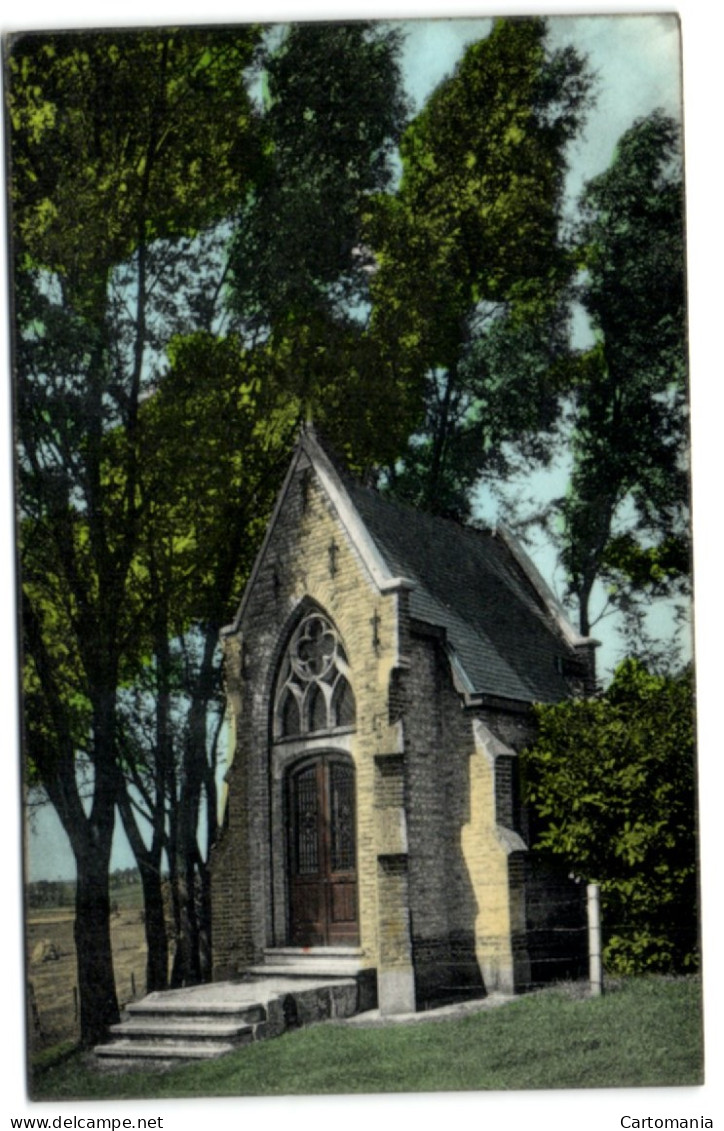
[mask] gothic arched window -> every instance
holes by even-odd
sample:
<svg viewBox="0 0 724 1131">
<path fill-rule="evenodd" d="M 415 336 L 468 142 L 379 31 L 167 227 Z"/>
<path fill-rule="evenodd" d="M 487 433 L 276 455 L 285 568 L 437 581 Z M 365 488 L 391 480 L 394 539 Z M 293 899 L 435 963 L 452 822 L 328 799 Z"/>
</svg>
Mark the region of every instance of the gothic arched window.
<svg viewBox="0 0 724 1131">
<path fill-rule="evenodd" d="M 274 714 L 274 739 L 304 736 L 352 727 L 355 721 L 355 702 L 349 679 L 348 661 L 340 636 L 331 621 L 321 612 L 314 610 L 305 616 L 292 635 L 283 660 L 278 682 Z"/>
</svg>

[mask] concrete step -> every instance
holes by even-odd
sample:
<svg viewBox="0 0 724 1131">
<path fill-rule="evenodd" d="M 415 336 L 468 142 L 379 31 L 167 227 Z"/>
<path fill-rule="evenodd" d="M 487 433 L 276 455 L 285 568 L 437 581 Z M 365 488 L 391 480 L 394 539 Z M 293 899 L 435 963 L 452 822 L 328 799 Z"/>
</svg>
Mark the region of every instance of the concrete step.
<svg viewBox="0 0 724 1131">
<path fill-rule="evenodd" d="M 206 1042 L 196 1043 L 189 1041 L 179 1042 L 175 1044 L 161 1044 L 157 1042 L 144 1043 L 137 1041 L 119 1040 L 94 1048 L 95 1055 L 105 1063 L 115 1062 L 126 1066 L 134 1061 L 163 1061 L 172 1062 L 177 1061 L 214 1059 L 234 1050 L 237 1046 L 230 1043 L 226 1045 L 212 1045 Z"/>
<path fill-rule="evenodd" d="M 306 948 L 285 947 L 265 949 L 263 963 L 250 968 L 249 973 L 257 976 L 311 977 L 328 978 L 353 977 L 361 972 L 363 951 L 359 948 L 339 947 L 312 947 Z"/>
<path fill-rule="evenodd" d="M 128 1005 L 123 1021 L 110 1030 L 111 1041 L 93 1050 L 103 1063 L 115 1067 L 150 1061 L 171 1063 L 186 1059 L 196 1060 L 220 1056 L 251 1042 L 278 1036 L 286 1030 L 332 1018 L 351 1017 L 359 1008 L 358 984 L 354 978 L 323 975 L 306 967 L 305 975 L 290 976 L 291 965 L 282 964 L 283 975 L 270 975 L 268 966 L 261 977 L 249 977 L 234 983 L 221 983 L 150 994 L 144 999 Z"/>
<path fill-rule="evenodd" d="M 110 1027 L 109 1031 L 112 1036 L 130 1040 L 168 1040 L 229 1041 L 243 1043 L 253 1038 L 254 1026 L 232 1021 L 207 1021 L 194 1019 L 188 1020 L 180 1017 L 166 1018 L 153 1017 L 146 1019 L 134 1017 Z"/>
<path fill-rule="evenodd" d="M 265 958 L 268 956 L 273 957 L 279 961 L 297 961 L 301 956 L 311 960 L 340 959 L 360 960 L 364 952 L 362 948 L 356 947 L 329 946 L 319 947 L 299 947 L 286 946 L 282 947 L 265 948 L 264 953 Z"/>
<path fill-rule="evenodd" d="M 296 964 L 286 964 L 265 963 L 261 965 L 251 967 L 249 972 L 261 979 L 266 977 L 292 979 L 301 981 L 312 979 L 321 982 L 327 981 L 333 983 L 353 978 L 359 971 L 344 964 L 334 965 L 328 964 L 323 968 L 312 970 L 303 961 Z"/>
<path fill-rule="evenodd" d="M 164 1024 L 171 1024 L 176 1017 L 183 1021 L 193 1020 L 199 1022 L 205 1020 L 221 1023 L 227 1021 L 252 1025 L 264 1020 L 266 1016 L 265 1006 L 260 1002 L 250 1004 L 231 1002 L 211 1002 L 200 1000 L 181 1000 L 161 994 L 153 995 L 125 1006 L 128 1020 L 150 1021 L 155 1018 Z"/>
</svg>

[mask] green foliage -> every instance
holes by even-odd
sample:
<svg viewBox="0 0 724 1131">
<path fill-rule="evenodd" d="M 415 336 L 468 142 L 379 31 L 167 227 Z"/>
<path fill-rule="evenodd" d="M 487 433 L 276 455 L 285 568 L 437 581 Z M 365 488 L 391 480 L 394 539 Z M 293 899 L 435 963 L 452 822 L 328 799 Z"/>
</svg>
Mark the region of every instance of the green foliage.
<svg viewBox="0 0 724 1131">
<path fill-rule="evenodd" d="M 368 195 L 388 188 L 392 175 L 391 157 L 407 111 L 402 95 L 399 65 L 400 33 L 387 24 L 356 23 L 295 24 L 286 29 L 280 46 L 263 54 L 267 97 L 260 124 L 264 139 L 265 161 L 261 180 L 246 200 L 236 233 L 232 256 L 234 303 L 245 323 L 288 334 L 296 327 L 308 328 L 311 315 L 322 316 L 321 330 L 326 329 L 324 314 L 347 317 L 350 308 L 366 299 L 369 257 L 362 245 L 361 215 Z"/>
<path fill-rule="evenodd" d="M 285 391 L 302 421 L 310 416 L 353 470 L 366 476 L 379 464 L 395 461 L 421 412 L 420 379 L 408 368 L 397 370 L 384 346 L 365 327 L 371 258 L 364 244 L 363 223 L 370 195 L 389 189 L 393 175 L 392 156 L 406 114 L 399 69 L 400 33 L 388 24 L 351 23 L 295 24 L 284 30 L 281 44 L 268 46 L 262 54 L 266 96 L 259 123 L 265 157 L 262 174 L 245 201 L 235 229 L 231 253 L 231 304 L 242 334 L 266 348 L 257 352 L 268 368 L 268 379 Z"/>
<path fill-rule="evenodd" d="M 189 328 L 193 310 L 175 301 L 180 291 L 192 305 L 189 266 L 207 267 L 201 244 L 188 238 L 231 209 L 253 172 L 257 151 L 244 75 L 259 35 L 256 28 L 229 30 L 22 35 L 10 42 L 11 195 L 15 262 L 17 403 L 20 505 L 28 520 L 20 532 L 24 584 L 46 651 L 65 637 L 89 683 L 99 678 L 114 680 L 114 665 L 127 662 L 139 640 L 134 625 L 140 606 L 129 577 L 143 515 L 140 497 L 144 473 L 138 427 L 140 398 L 158 376 L 160 335 L 174 325 Z M 52 623 L 64 611 L 63 633 Z"/>
<path fill-rule="evenodd" d="M 651 546 L 642 546 L 633 533 L 629 531 L 609 539 L 603 557 L 603 569 L 605 577 L 625 579 L 632 588 L 653 593 L 667 593 L 676 584 L 687 578 L 690 570 L 690 555 L 686 537 L 662 534 L 659 543 Z"/>
<path fill-rule="evenodd" d="M 121 771 L 129 766 L 119 705 L 121 689 L 142 670 L 159 610 L 146 602 L 151 589 L 147 521 L 150 509 L 142 408 L 162 376 L 162 350 L 172 331 L 208 321 L 217 292 L 218 248 L 209 227 L 227 216 L 253 176 L 259 154 L 244 77 L 260 33 L 254 28 L 20 35 L 8 42 L 15 335 L 16 405 L 24 655 L 26 666 L 25 735 L 33 773 L 48 793 L 71 840 L 78 871 L 76 937 L 83 1041 L 92 1044 L 117 1017 L 108 921 L 108 871 L 116 805 L 129 810 Z M 93 770 L 82 783 L 80 753 Z M 145 803 L 147 780 L 135 780 Z M 169 528 L 159 529 L 159 548 Z M 153 852 L 161 851 L 155 828 Z"/>
<path fill-rule="evenodd" d="M 247 351 L 237 337 L 218 338 L 204 331 L 171 339 L 167 350 L 170 364 L 154 395 L 143 404 L 140 414 L 142 526 L 140 551 L 134 564 L 134 587 L 144 595 L 146 609 L 151 607 L 149 583 L 156 584 L 155 600 L 164 602 L 168 610 L 170 631 L 180 637 L 192 622 L 219 629 L 229 614 L 230 595 L 239 591 L 251 567 L 286 462 L 298 418 L 293 401 L 281 395 L 263 351 Z"/>
<path fill-rule="evenodd" d="M 232 210 L 258 159 L 244 77 L 260 32 L 253 27 L 215 30 L 86 32 L 81 35 L 24 34 L 14 37 L 9 44 L 9 110 L 12 171 L 13 235 L 34 265 L 60 274 L 77 307 L 104 305 L 109 267 L 128 258 L 141 243 L 195 232 Z"/>
<path fill-rule="evenodd" d="M 61 881 L 41 880 L 27 883 L 25 889 L 26 907 L 34 909 L 43 908 L 72 907 L 75 899 L 75 886 L 73 882 Z"/>
<path fill-rule="evenodd" d="M 504 466 L 503 443 L 546 432 L 553 422 L 560 389 L 554 360 L 564 351 L 567 317 L 561 299 L 572 266 L 559 236 L 566 144 L 581 125 L 590 83 L 583 61 L 571 50 L 553 53 L 546 49 L 544 20 L 497 20 L 489 37 L 469 47 L 453 75 L 438 86 L 401 140 L 402 178 L 397 193 L 371 200 L 367 227 L 377 263 L 372 280 L 372 331 L 386 344 L 400 369 L 426 373 L 426 417 L 391 485 L 394 492 L 430 509 L 463 515 L 468 509 L 470 491 L 484 469 L 499 473 Z"/>
<path fill-rule="evenodd" d="M 568 496 L 564 503 L 563 561 L 579 606 L 582 633 L 588 633 L 590 593 L 596 578 L 605 580 L 614 601 L 622 604 L 634 597 L 688 590 L 690 547 L 689 516 L 687 381 L 683 201 L 679 139 L 675 123 L 657 111 L 632 126 L 621 139 L 611 167 L 587 185 L 581 200 L 577 236 L 585 272 L 578 296 L 590 317 L 598 339 L 593 349 L 580 359 L 575 391 L 574 467 Z"/>
<path fill-rule="evenodd" d="M 637 661 L 629 660 L 620 666 L 607 693 L 598 699 L 537 707 L 539 731 L 535 744 L 524 753 L 523 766 L 527 801 L 531 809 L 536 848 L 563 856 L 577 875 L 601 885 L 606 965 L 617 973 L 680 970 L 696 966 L 698 929 L 697 910 L 695 757 L 693 679 L 690 669 L 675 678 L 651 675 Z"/>
</svg>

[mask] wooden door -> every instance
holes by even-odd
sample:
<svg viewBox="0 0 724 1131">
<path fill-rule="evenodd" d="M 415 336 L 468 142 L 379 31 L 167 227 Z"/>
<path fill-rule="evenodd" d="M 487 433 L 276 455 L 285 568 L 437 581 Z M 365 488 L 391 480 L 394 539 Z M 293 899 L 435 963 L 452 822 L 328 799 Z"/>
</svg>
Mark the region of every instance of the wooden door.
<svg viewBox="0 0 724 1131">
<path fill-rule="evenodd" d="M 329 755 L 306 761 L 292 772 L 289 781 L 290 851 L 289 855 L 290 943 L 297 946 L 353 945 L 358 944 L 355 806 L 355 785 L 354 768 L 349 760 Z"/>
</svg>

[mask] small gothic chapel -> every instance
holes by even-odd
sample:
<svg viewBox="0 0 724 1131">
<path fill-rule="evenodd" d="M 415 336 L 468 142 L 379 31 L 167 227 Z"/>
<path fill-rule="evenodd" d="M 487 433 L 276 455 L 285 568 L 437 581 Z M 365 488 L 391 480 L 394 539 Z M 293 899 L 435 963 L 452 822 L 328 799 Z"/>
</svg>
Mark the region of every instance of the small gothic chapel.
<svg viewBox="0 0 724 1131">
<path fill-rule="evenodd" d="M 222 829 L 212 860 L 214 977 L 225 980 L 262 965 L 271 972 L 283 961 L 358 978 L 363 1002 L 389 1013 L 407 1012 L 496 990 L 515 991 L 574 972 L 584 940 L 578 887 L 529 851 L 527 823 L 518 792 L 517 753 L 533 737 L 532 703 L 559 701 L 592 686 L 594 642 L 577 636 L 525 554 L 506 533 L 468 527 L 392 502 L 343 476 L 309 427 L 303 431 L 235 620 L 223 633 L 233 748 Z"/>
</svg>

